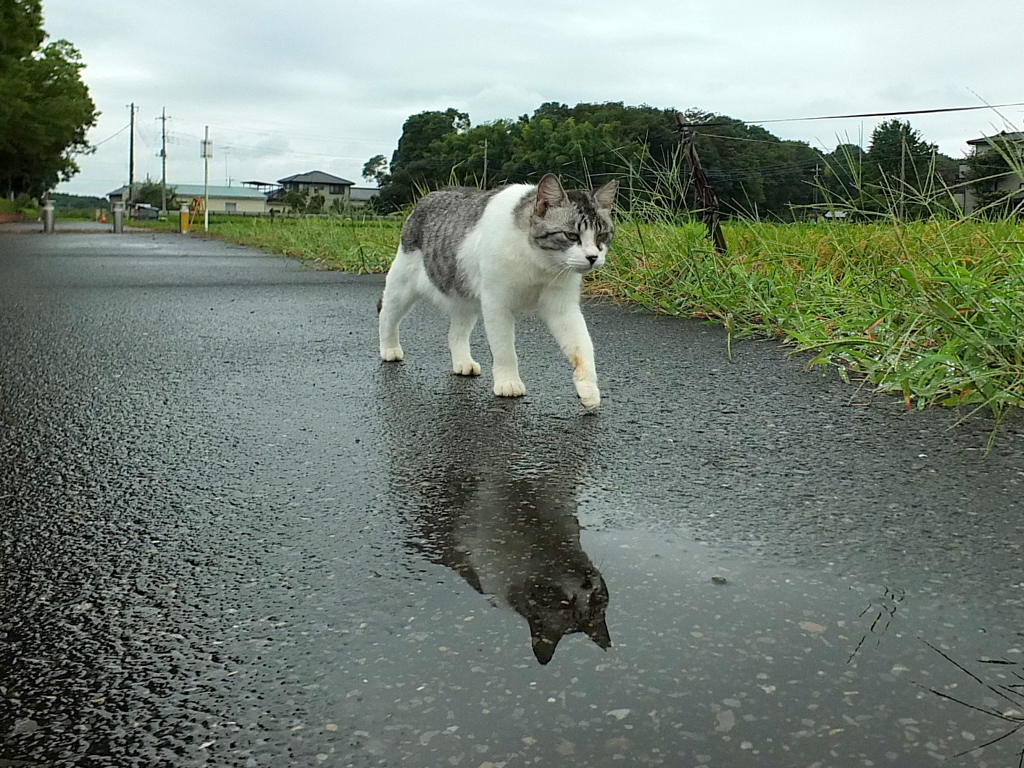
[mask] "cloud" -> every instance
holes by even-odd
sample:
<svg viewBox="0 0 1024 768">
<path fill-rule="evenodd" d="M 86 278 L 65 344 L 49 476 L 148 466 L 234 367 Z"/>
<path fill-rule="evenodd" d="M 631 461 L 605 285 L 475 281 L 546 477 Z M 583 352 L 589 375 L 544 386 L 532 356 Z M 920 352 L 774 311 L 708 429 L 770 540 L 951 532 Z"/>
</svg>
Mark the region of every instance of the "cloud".
<svg viewBox="0 0 1024 768">
<path fill-rule="evenodd" d="M 992 103 L 1022 101 L 1017 74 L 1024 66 L 1024 50 L 1017 41 L 1024 19 L 1024 4 L 999 0 L 975 0 L 969 11 L 949 0 L 865 0 L 855 5 L 813 1 L 697 0 L 593 0 L 584 6 L 557 0 L 520 0 L 516 2 L 377 0 L 371 3 L 294 1 L 260 6 L 185 0 L 168 7 L 93 0 L 85 12 L 80 0 L 45 0 L 46 25 L 53 38 L 69 38 L 83 53 L 86 80 L 103 115 L 91 137 L 99 141 L 125 125 L 128 103 L 140 104 L 139 121 L 151 130 L 163 106 L 174 118 L 172 128 L 193 143 L 209 123 L 219 144 L 238 147 L 223 176 L 287 175 L 317 167 L 356 180 L 367 157 L 392 153 L 406 117 L 426 109 L 463 108 L 476 123 L 527 114 L 545 101 L 619 101 L 663 107 L 697 107 L 750 120 L 975 104 L 973 90 Z M 952 155 L 1001 119 L 992 113 L 910 117 L 926 138 Z M 66 187 L 83 192 L 110 189 L 126 181 L 127 136 L 121 135 L 80 161 L 84 172 Z M 831 149 L 837 136 L 869 135 L 877 120 L 770 124 L 775 134 Z M 184 184 L 202 174 L 197 145 L 181 144 L 171 156 L 171 168 Z M 140 173 L 158 170 L 158 161 L 148 153 L 139 157 Z M 1024 111 L 1008 112 L 1020 125 Z"/>
</svg>

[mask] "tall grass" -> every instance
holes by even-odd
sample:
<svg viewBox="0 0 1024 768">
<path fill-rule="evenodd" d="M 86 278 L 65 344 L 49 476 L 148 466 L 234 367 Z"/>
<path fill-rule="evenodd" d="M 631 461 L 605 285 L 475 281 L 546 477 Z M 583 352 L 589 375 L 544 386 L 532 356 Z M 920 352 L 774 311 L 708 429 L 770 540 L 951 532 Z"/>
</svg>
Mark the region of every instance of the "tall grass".
<svg viewBox="0 0 1024 768">
<path fill-rule="evenodd" d="M 733 337 L 756 336 L 787 339 L 800 350 L 815 351 L 814 364 L 833 364 L 862 374 L 883 390 L 901 394 L 908 404 L 985 405 L 997 410 L 1024 404 L 1024 242 L 1024 230 L 1015 222 L 940 220 L 919 222 L 778 224 L 735 221 L 724 226 L 730 252 L 717 255 L 706 239 L 703 225 L 642 224 L 628 222 L 617 230 L 615 251 L 595 288 L 671 315 L 704 317 L 724 323 Z"/>
</svg>

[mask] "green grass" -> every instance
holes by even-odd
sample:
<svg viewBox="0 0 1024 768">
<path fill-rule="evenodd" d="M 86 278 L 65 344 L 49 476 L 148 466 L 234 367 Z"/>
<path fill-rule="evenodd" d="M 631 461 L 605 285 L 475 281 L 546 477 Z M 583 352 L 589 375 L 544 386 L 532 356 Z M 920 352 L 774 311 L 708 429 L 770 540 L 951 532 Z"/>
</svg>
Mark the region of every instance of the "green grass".
<svg viewBox="0 0 1024 768">
<path fill-rule="evenodd" d="M 888 219 L 875 223 L 826 223 L 782 224 L 738 222 L 724 224 L 729 253 L 715 254 L 701 225 L 629 220 L 619 222 L 612 253 L 605 268 L 588 280 L 587 291 L 675 316 L 703 318 L 725 324 L 731 338 L 755 337 L 783 339 L 799 350 L 813 352 L 812 364 L 837 366 L 844 374 L 856 374 L 903 398 L 908 406 L 942 405 L 991 408 L 998 418 L 1007 408 L 1024 406 L 1024 244 L 1024 229 L 1014 220 L 991 222 L 949 219 L 915 222 Z M 400 225 L 398 221 L 358 221 L 338 219 L 213 219 L 210 235 L 303 259 L 316 267 L 362 273 L 386 271 L 399 241 Z"/>
<path fill-rule="evenodd" d="M 1017 223 L 951 220 L 905 223 L 892 220 L 875 224 L 796 224 L 734 223 L 724 227 L 731 251 L 726 255 L 715 254 L 704 237 L 703 227 L 625 224 L 616 235 L 616 253 L 597 284 L 607 293 L 669 315 L 706 317 L 724 323 L 733 337 L 758 336 L 786 339 L 800 350 L 815 351 L 814 364 L 832 364 L 862 374 L 884 391 L 899 393 L 908 404 L 989 406 L 999 415 L 1007 407 L 1024 405 L 1024 249 L 1024 230 Z"/>
<path fill-rule="evenodd" d="M 316 267 L 360 273 L 385 272 L 389 266 L 397 248 L 400 231 L 400 222 L 388 220 L 359 220 L 339 218 L 259 219 L 227 218 L 211 221 L 210 235 L 299 258 Z"/>
</svg>

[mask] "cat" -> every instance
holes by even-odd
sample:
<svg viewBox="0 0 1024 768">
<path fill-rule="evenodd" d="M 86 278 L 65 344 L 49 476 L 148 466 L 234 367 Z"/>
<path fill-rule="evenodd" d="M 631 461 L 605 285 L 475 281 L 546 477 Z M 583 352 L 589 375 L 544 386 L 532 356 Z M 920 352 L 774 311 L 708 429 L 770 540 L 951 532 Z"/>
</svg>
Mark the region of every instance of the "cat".
<svg viewBox="0 0 1024 768">
<path fill-rule="evenodd" d="M 455 375 L 478 376 L 482 370 L 470 353 L 470 334 L 481 315 L 492 356 L 493 392 L 500 397 L 520 397 L 527 392 L 519 374 L 515 343 L 515 315 L 536 309 L 572 365 L 577 395 L 586 409 L 598 408 L 600 401 L 592 342 L 580 308 L 582 276 L 604 265 L 614 228 L 610 213 L 619 185 L 613 179 L 595 192 L 565 190 L 555 174 L 546 174 L 536 186 L 520 184 L 489 190 L 454 187 L 431 192 L 420 201 L 403 227 L 400 244 L 378 305 L 380 352 L 383 361 L 401 361 L 405 355 L 399 341 L 399 323 L 420 299 L 430 298 L 451 316 L 448 340 Z"/>
<path fill-rule="evenodd" d="M 580 544 L 580 524 L 573 511 L 575 507 L 574 488 L 556 477 L 535 472 L 510 474 L 489 471 L 466 482 L 448 482 L 458 490 L 439 507 L 455 513 L 423 515 L 419 545 L 438 562 L 455 571 L 479 593 L 490 596 L 496 604 L 510 607 L 528 621 L 533 653 L 539 663 L 548 664 L 563 636 L 582 632 L 603 650 L 612 645 L 605 617 L 610 595 L 604 579 Z"/>
<path fill-rule="evenodd" d="M 583 545 L 578 514 L 580 496 L 596 452 L 602 451 L 605 423 L 582 414 L 566 421 L 535 420 L 519 409 L 503 408 L 474 396 L 472 389 L 453 384 L 447 392 L 425 392 L 390 366 L 381 370 L 379 396 L 373 399 L 387 428 L 382 436 L 387 452 L 391 491 L 402 513 L 401 535 L 409 549 L 450 570 L 496 606 L 526 618 L 534 658 L 547 665 L 564 635 L 582 633 L 603 650 L 613 645 L 606 620 L 610 597 L 608 585 Z M 409 418 L 410 412 L 430 415 L 426 418 Z"/>
</svg>

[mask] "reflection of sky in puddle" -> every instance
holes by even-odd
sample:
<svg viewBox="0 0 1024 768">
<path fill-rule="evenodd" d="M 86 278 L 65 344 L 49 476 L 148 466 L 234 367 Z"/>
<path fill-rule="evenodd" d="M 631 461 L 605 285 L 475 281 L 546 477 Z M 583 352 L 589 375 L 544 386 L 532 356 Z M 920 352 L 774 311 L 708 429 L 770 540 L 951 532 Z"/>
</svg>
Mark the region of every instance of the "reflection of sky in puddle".
<svg viewBox="0 0 1024 768">
<path fill-rule="evenodd" d="M 1014 726 L 978 710 L 991 709 L 1014 716 L 1014 706 L 974 680 L 925 641 L 996 686 L 1020 683 L 1021 643 L 1007 633 L 982 630 L 956 607 L 926 590 L 905 593 L 895 585 L 870 584 L 795 568 L 777 568 L 719 556 L 713 548 L 670 535 L 640 531 L 584 530 L 582 546 L 606 580 L 610 593 L 607 621 L 614 646 L 604 652 L 580 634 L 566 636 L 549 665 L 541 668 L 531 656 L 528 623 L 510 610 L 494 606 L 448 569 L 430 570 L 416 601 L 417 610 L 395 639 L 411 652 L 405 661 L 393 657 L 382 670 L 381 708 L 393 702 L 387 733 L 367 724 L 362 747 L 389 756 L 397 746 L 411 764 L 520 765 L 534 761 L 559 765 L 743 765 L 933 765 L 994 739 Z M 1022 746 L 1020 734 L 960 759 L 974 766 L 1014 766 Z M 984 659 L 1015 662 L 1011 665 L 985 663 Z"/>
<path fill-rule="evenodd" d="M 992 655 L 1020 662 L 1020 651 L 1003 639 L 966 628 L 962 617 L 931 596 L 906 595 L 898 589 L 814 574 L 802 569 L 777 569 L 739 562 L 719 561 L 703 547 L 645 533 L 617 532 L 586 536 L 585 543 L 613 590 L 609 618 L 623 675 L 662 691 L 661 707 L 649 702 L 660 718 L 693 744 L 692 758 L 702 744 L 708 757 L 734 765 L 773 756 L 776 764 L 886 764 L 926 764 L 978 745 L 1009 729 L 995 719 L 939 697 L 921 685 L 977 705 L 1011 709 L 926 645 L 925 639 L 963 662 Z M 992 666 L 989 678 L 1006 671 Z"/>
<path fill-rule="evenodd" d="M 413 428 L 389 417 L 390 500 L 406 522 L 401 535 L 412 556 L 408 611 L 386 638 L 364 640 L 377 650 L 360 663 L 365 685 L 340 711 L 361 724 L 351 753 L 421 765 L 513 766 L 517 765 L 828 766 L 935 766 L 964 752 L 960 762 L 974 766 L 1014 766 L 1024 745 L 1024 730 L 980 750 L 1019 723 L 1024 707 L 1018 590 L 999 578 L 990 592 L 968 602 L 975 580 L 959 584 L 887 546 L 879 548 L 884 568 L 871 568 L 869 518 L 856 547 L 806 531 L 804 564 L 818 564 L 817 551 L 852 554 L 847 561 L 810 570 L 766 554 L 753 559 L 724 548 L 740 538 L 723 526 L 722 545 L 689 539 L 685 511 L 711 517 L 733 497 L 703 492 L 685 472 L 703 453 L 656 452 L 657 441 L 637 441 L 651 455 L 601 454 L 609 426 L 599 419 L 536 420 L 522 409 L 482 406 L 456 389 L 436 420 Z M 560 638 L 553 656 L 539 654 L 529 606 L 509 596 L 523 584 L 587 573 L 608 586 L 605 619 L 612 647 L 579 625 Z M 926 542 L 954 548 L 960 539 L 954 531 L 944 539 L 926 532 Z M 954 573 L 965 558 L 952 549 L 948 570 Z"/>
</svg>

